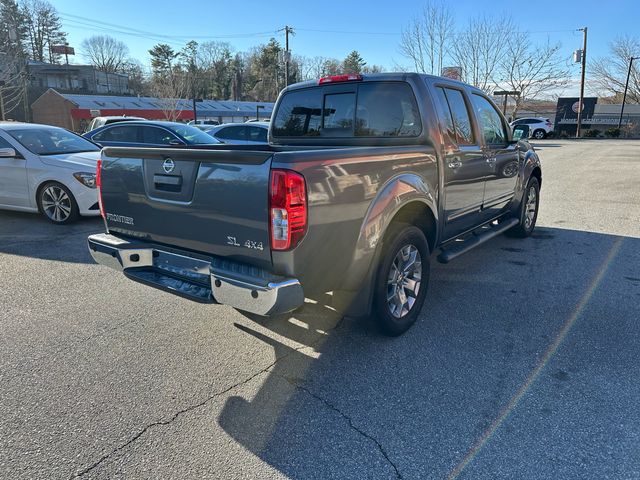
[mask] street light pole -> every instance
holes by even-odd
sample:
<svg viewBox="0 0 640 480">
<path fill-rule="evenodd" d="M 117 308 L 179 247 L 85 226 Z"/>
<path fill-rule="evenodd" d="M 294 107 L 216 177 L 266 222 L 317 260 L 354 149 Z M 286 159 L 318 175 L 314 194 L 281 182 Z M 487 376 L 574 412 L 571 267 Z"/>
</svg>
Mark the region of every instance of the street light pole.
<svg viewBox="0 0 640 480">
<path fill-rule="evenodd" d="M 584 109 L 584 92 L 585 74 L 586 66 L 587 44 L 587 27 L 582 27 L 584 28 L 578 30 L 583 32 L 583 44 L 581 68 L 581 82 L 579 104 L 577 115 L 577 123 L 576 138 L 579 138 L 581 133 L 582 112 Z"/>
<path fill-rule="evenodd" d="M 629 63 L 629 67 L 627 76 L 625 86 L 622 102 L 620 115 L 618 124 L 617 128 L 620 130 L 622 121 L 625 104 L 628 87 L 630 76 L 632 69 L 632 65 L 634 60 L 640 59 L 640 57 L 635 57 L 631 56 L 630 59 Z"/>
</svg>

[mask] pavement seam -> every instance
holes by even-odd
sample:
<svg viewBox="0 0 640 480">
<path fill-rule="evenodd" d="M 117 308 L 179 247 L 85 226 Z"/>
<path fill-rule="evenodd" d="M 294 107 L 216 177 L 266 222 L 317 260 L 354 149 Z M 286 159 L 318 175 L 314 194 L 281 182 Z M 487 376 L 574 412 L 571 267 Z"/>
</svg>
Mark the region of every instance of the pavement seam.
<svg viewBox="0 0 640 480">
<path fill-rule="evenodd" d="M 174 413 L 168 420 L 164 420 L 153 422 L 147 425 L 127 441 L 121 445 L 115 448 L 81 471 L 73 474 L 68 478 L 72 479 L 82 477 L 96 468 L 114 455 L 122 451 L 135 442 L 143 435 L 152 428 L 158 426 L 165 426 L 170 424 L 183 415 L 204 406 L 212 400 L 248 383 L 257 377 L 267 372 L 274 367 L 277 363 L 293 354 L 306 349 L 314 347 L 325 335 L 321 335 L 317 340 L 309 345 L 302 345 L 277 358 L 267 366 L 255 373 L 221 391 L 215 393 L 209 396 L 202 401 L 196 404 L 190 405 Z M 324 332 L 326 333 L 338 329 L 342 324 L 345 317 L 341 317 L 335 326 Z"/>
<path fill-rule="evenodd" d="M 396 478 L 401 479 L 403 478 L 397 466 L 391 459 L 382 444 L 372 435 L 366 432 L 354 424 L 353 420 L 341 410 L 329 401 L 313 392 L 307 387 L 284 376 L 278 375 L 279 376 L 290 384 L 295 388 L 301 390 L 322 403 L 331 410 L 335 412 L 347 421 L 350 428 L 362 436 L 373 442 L 389 465 L 394 469 Z"/>
</svg>

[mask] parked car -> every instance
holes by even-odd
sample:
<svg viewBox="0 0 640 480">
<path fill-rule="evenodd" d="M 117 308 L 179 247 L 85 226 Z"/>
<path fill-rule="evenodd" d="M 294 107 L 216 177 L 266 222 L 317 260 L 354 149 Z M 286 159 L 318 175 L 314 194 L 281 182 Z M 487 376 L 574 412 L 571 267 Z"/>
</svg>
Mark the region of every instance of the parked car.
<svg viewBox="0 0 640 480">
<path fill-rule="evenodd" d="M 252 123 L 231 123 L 219 125 L 205 130 L 207 133 L 223 143 L 235 145 L 268 144 L 268 136 L 269 122 L 254 122 Z"/>
<path fill-rule="evenodd" d="M 146 120 L 142 117 L 128 116 L 103 116 L 99 117 L 94 117 L 87 127 L 86 132 L 94 130 L 105 125 L 120 122 L 139 120 Z"/>
<path fill-rule="evenodd" d="M 193 120 L 189 121 L 188 124 L 196 127 L 207 126 L 213 126 L 218 125 L 221 123 L 219 121 L 210 119 L 200 119 L 195 121 Z"/>
<path fill-rule="evenodd" d="M 553 133 L 553 125 L 548 118 L 530 118 L 528 117 L 515 120 L 509 124 L 513 127 L 520 125 L 528 125 L 531 133 L 531 137 L 537 139 L 543 139 Z"/>
<path fill-rule="evenodd" d="M 84 137 L 101 146 L 119 146 L 156 147 L 218 144 L 219 142 L 206 133 L 195 127 L 182 123 L 158 121 L 132 121 L 125 124 L 117 124 L 107 125 L 83 134 Z"/>
<path fill-rule="evenodd" d="M 81 215 L 88 216 L 99 215 L 98 199 L 95 178 L 97 161 L 99 157 L 100 147 L 76 134 L 60 128 L 46 125 L 13 122 L 0 124 L 0 208 L 28 212 L 40 212 L 53 223 L 64 224 L 74 221 Z"/>
<path fill-rule="evenodd" d="M 89 250 L 96 261 L 125 272 L 128 278 L 199 302 L 226 304 L 257 315 L 282 314 L 302 306 L 306 296 L 333 291 L 333 306 L 350 316 L 369 316 L 372 312 L 384 333 L 399 336 L 415 322 L 427 296 L 431 253 L 440 249 L 438 260 L 445 263 L 505 231 L 520 238 L 532 235 L 537 217 L 542 177 L 539 157 L 518 129 L 512 134 L 505 117 L 483 91 L 452 79 L 418 74 L 337 75 L 286 87 L 277 100 L 269 133 L 269 145 L 250 148 L 226 145 L 204 149 L 161 149 L 151 152 L 128 148 L 104 148 L 99 169 L 107 233 L 89 236 Z"/>
</svg>

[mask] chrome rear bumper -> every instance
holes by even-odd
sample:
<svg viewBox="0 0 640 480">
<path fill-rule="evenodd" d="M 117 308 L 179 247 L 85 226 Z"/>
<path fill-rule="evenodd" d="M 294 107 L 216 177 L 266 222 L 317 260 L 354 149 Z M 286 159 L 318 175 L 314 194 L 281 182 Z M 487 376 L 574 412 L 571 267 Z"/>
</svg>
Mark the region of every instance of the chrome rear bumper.
<svg viewBox="0 0 640 480">
<path fill-rule="evenodd" d="M 228 305 L 241 310 L 261 315 L 273 315 L 291 311 L 301 306 L 305 300 L 302 287 L 297 279 L 281 277 L 259 268 L 215 257 L 194 254 L 190 252 L 181 252 L 143 242 L 131 241 L 108 234 L 96 234 L 88 238 L 89 251 L 96 262 L 123 272 L 128 278 L 202 303 L 216 303 Z"/>
</svg>

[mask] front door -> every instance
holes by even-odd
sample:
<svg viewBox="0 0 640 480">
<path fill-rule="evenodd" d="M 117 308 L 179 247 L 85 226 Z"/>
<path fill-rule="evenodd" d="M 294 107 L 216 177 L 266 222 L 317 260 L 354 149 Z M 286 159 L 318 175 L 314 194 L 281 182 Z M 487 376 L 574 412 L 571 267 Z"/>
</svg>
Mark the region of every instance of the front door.
<svg viewBox="0 0 640 480">
<path fill-rule="evenodd" d="M 18 157 L 0 157 L 0 205 L 16 207 L 30 207 L 29 194 L 27 176 L 26 159 L 21 156 L 14 145 L 0 135 L 0 148 L 10 148 L 16 150 Z"/>
<path fill-rule="evenodd" d="M 483 206 L 483 219 L 493 218 L 503 212 L 514 197 L 516 185 L 520 168 L 520 155 L 515 145 L 510 144 L 506 120 L 493 104 L 483 95 L 472 93 L 472 101 L 482 138 L 485 157 L 486 179 Z"/>
<path fill-rule="evenodd" d="M 468 100 L 462 91 L 452 87 L 439 87 L 434 88 L 440 122 L 442 126 L 444 141 L 444 196 L 443 201 L 444 209 L 443 213 L 445 222 L 443 234 L 443 240 L 448 240 L 473 227 L 478 223 L 478 215 L 482 207 L 486 169 L 485 155 L 478 140 L 474 134 L 474 129 L 470 117 Z"/>
</svg>

